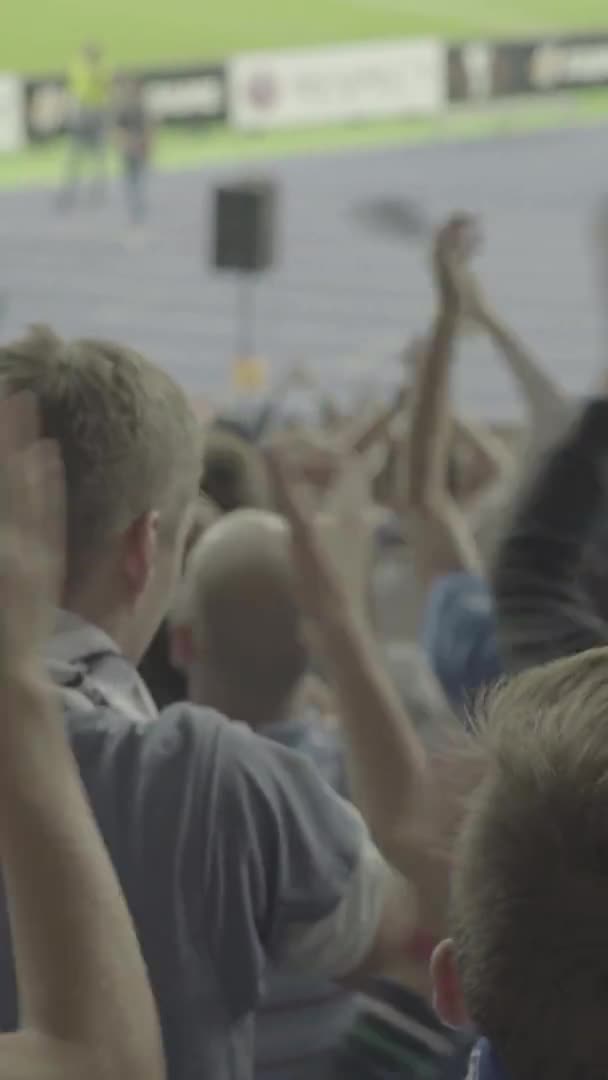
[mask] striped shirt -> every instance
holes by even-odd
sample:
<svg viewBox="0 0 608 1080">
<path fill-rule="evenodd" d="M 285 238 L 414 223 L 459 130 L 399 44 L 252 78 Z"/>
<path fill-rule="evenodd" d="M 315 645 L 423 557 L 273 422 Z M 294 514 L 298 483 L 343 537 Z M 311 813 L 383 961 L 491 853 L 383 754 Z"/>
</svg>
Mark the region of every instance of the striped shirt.
<svg viewBox="0 0 608 1080">
<path fill-rule="evenodd" d="M 462 1080 L 466 1073 L 471 1044 L 470 1039 L 443 1026 L 428 1005 L 420 997 L 396 982 L 383 979 L 371 979 L 365 992 L 360 995 L 358 1017 L 339 1057 L 335 1075 L 342 1080 Z"/>
</svg>

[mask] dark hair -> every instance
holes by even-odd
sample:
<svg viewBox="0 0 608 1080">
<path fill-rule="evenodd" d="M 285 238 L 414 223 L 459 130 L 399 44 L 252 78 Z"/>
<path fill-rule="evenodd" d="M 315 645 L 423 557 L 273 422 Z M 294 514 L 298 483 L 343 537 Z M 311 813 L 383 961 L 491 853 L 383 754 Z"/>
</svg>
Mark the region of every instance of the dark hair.
<svg viewBox="0 0 608 1080">
<path fill-rule="evenodd" d="M 608 619 L 608 536 L 606 527 L 602 526 L 586 546 L 583 552 L 578 573 L 578 579 L 579 585 L 583 592 L 585 601 L 602 620 Z"/>
<path fill-rule="evenodd" d="M 266 468 L 262 454 L 257 448 L 241 436 L 223 426 L 210 428 L 203 460 L 203 473 L 200 490 L 224 513 L 244 508 L 266 508 L 269 504 L 269 489 Z"/>
<path fill-rule="evenodd" d="M 158 709 L 160 710 L 178 702 L 185 701 L 188 697 L 186 680 L 184 675 L 172 665 L 170 658 L 168 623 L 166 619 L 161 625 L 139 666 L 139 673 L 146 684 Z"/>
</svg>

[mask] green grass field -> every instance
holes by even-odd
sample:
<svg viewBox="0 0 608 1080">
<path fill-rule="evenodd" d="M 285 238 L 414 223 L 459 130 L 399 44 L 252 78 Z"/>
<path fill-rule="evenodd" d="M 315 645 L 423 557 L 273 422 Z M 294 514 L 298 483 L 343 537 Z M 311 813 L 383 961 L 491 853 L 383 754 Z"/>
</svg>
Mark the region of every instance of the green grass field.
<svg viewBox="0 0 608 1080">
<path fill-rule="evenodd" d="M 456 110 L 438 119 L 392 120 L 339 127 L 275 132 L 251 138 L 219 126 L 202 134 L 173 130 L 160 132 L 155 156 L 157 169 L 168 171 L 199 168 L 210 162 L 245 162 L 279 157 L 419 144 L 445 140 L 472 140 L 495 136 L 503 137 L 558 128 L 603 125 L 608 114 L 608 89 L 575 92 L 567 97 L 514 103 L 497 111 Z M 61 175 L 66 150 L 62 139 L 52 143 L 29 148 L 18 154 L 0 155 L 0 189 L 28 186 L 54 186 Z"/>
<path fill-rule="evenodd" d="M 476 36 L 516 36 L 549 29 L 608 29 L 608 8 L 605 0 L 483 0 L 221 0 L 217 3 L 194 0 L 31 0 L 0 0 L 0 71 L 43 72 L 62 69 L 83 38 L 94 37 L 103 42 L 115 64 L 140 64 L 178 62 L 223 56 L 238 50 L 271 48 L 431 33 L 452 38 Z"/>
</svg>

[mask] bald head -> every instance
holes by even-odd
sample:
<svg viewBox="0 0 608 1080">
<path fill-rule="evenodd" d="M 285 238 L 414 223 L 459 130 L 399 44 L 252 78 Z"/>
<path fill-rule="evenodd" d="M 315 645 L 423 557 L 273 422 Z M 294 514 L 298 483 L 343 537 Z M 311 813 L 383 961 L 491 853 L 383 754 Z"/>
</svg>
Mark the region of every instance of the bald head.
<svg viewBox="0 0 608 1080">
<path fill-rule="evenodd" d="M 282 519 L 273 514 L 254 510 L 244 510 L 228 515 L 209 529 L 192 553 L 187 570 L 182 620 L 190 627 L 193 647 L 193 664 L 197 666 L 202 695 L 206 702 L 226 710 L 239 708 L 237 719 L 246 719 L 245 710 L 257 715 L 264 713 L 269 723 L 275 720 L 288 703 L 306 670 L 307 658 L 291 560 L 288 529 Z"/>
</svg>

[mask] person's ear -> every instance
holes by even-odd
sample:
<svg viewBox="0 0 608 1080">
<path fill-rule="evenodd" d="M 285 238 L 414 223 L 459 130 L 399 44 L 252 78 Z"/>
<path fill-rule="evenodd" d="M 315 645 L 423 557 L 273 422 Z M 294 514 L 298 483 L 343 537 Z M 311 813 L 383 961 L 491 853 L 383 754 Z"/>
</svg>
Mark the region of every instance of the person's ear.
<svg viewBox="0 0 608 1080">
<path fill-rule="evenodd" d="M 144 592 L 154 571 L 159 541 L 159 520 L 160 516 L 158 511 L 148 511 L 133 521 L 123 535 L 123 547 L 124 553 L 123 570 L 131 595 L 136 599 Z"/>
<path fill-rule="evenodd" d="M 173 625 L 169 627 L 169 655 L 172 666 L 181 671 L 187 673 L 193 665 L 195 658 L 195 648 L 192 630 L 188 625 Z"/>
<path fill-rule="evenodd" d="M 456 962 L 453 940 L 448 939 L 441 942 L 434 951 L 431 963 L 431 972 L 433 984 L 435 1010 L 443 1023 L 452 1028 L 459 1029 L 466 1029 L 470 1027 L 470 1022 L 467 1012 Z"/>
</svg>

